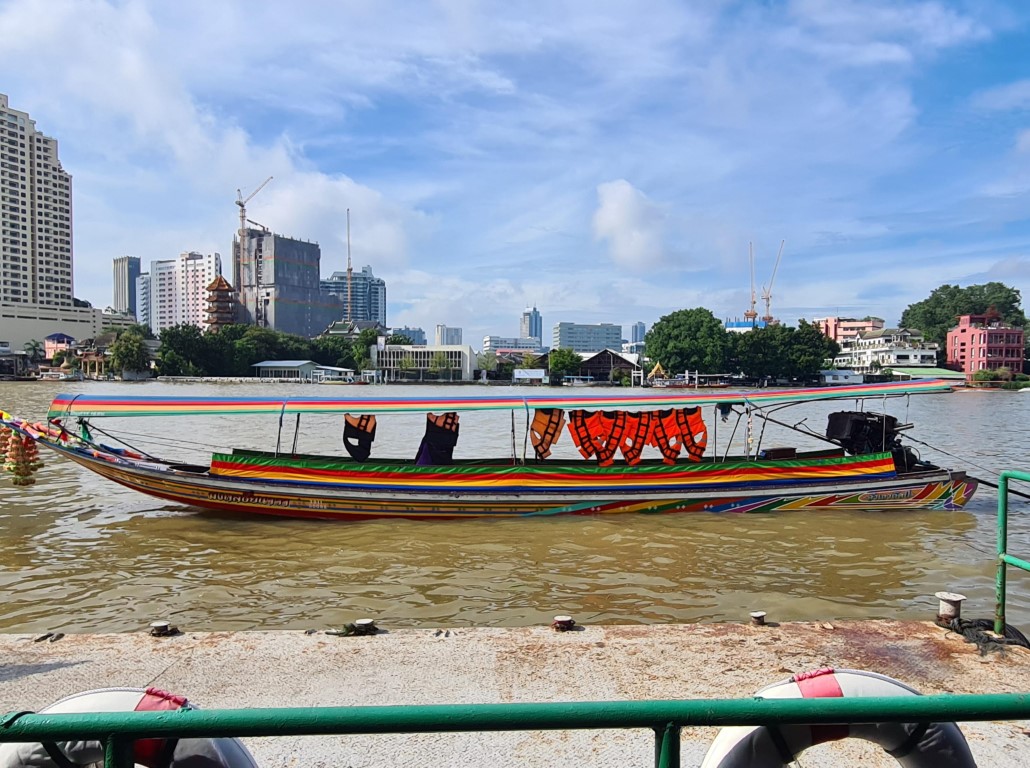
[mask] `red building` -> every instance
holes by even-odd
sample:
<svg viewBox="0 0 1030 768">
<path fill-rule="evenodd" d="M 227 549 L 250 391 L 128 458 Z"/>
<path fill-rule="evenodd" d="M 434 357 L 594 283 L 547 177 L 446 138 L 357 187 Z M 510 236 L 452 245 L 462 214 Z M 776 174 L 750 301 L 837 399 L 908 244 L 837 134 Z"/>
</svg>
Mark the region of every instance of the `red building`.
<svg viewBox="0 0 1030 768">
<path fill-rule="evenodd" d="M 948 332 L 946 346 L 948 365 L 969 375 L 980 370 L 996 370 L 1004 367 L 1015 373 L 1022 372 L 1024 352 L 1024 330 L 1001 321 L 996 315 L 964 315 L 959 318 L 959 324 Z"/>
</svg>

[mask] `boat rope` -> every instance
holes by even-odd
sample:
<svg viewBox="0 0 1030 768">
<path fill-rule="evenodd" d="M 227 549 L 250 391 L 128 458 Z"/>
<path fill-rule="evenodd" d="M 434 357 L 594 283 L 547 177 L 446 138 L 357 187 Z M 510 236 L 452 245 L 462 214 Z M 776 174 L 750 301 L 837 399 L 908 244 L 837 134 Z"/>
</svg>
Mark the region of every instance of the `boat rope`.
<svg viewBox="0 0 1030 768">
<path fill-rule="evenodd" d="M 986 472 L 996 477 L 1000 477 L 1000 473 L 996 470 L 980 465 L 965 457 L 958 456 L 938 447 L 912 437 L 911 435 L 906 435 L 906 440 L 918 443 L 942 454 L 974 467 L 979 470 Z M 1030 500 L 1030 494 L 1008 488 L 1008 493 Z M 995 489 L 999 488 L 998 484 L 981 478 L 973 477 L 973 479 Z"/>
<path fill-rule="evenodd" d="M 1006 623 L 1002 637 L 992 634 L 995 620 L 989 619 L 975 619 L 969 620 L 956 617 L 949 622 L 939 622 L 939 625 L 955 633 L 963 636 L 966 642 L 976 644 L 982 656 L 989 652 L 1004 652 L 1006 646 L 1014 646 L 1026 648 L 1030 648 L 1030 642 L 1024 634 L 1017 628 Z"/>
<path fill-rule="evenodd" d="M 525 411 L 526 421 L 522 459 L 522 464 L 525 465 L 526 463 L 530 433 L 531 424 L 530 413 L 530 409 L 527 401 L 524 398 L 523 403 Z"/>
<path fill-rule="evenodd" d="M 109 433 L 98 427 L 93 422 L 88 422 L 84 419 L 79 419 L 80 423 L 88 424 L 90 429 L 106 436 L 111 439 L 121 443 L 130 449 L 139 453 L 147 458 L 157 461 L 162 461 L 159 458 L 131 444 L 119 437 Z"/>
</svg>

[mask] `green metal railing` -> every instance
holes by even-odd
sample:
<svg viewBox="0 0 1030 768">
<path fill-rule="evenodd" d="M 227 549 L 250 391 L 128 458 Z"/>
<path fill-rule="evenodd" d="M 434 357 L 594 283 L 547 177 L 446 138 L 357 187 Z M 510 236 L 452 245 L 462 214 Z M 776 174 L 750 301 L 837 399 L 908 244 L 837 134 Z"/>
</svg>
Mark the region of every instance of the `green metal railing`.
<svg viewBox="0 0 1030 768">
<path fill-rule="evenodd" d="M 996 608 L 994 629 L 997 634 L 1003 634 L 1006 623 L 1006 610 L 1007 566 L 1012 565 L 1026 571 L 1030 571 L 1030 562 L 1010 555 L 1007 551 L 1009 480 L 1016 480 L 1030 482 L 1030 473 L 1019 471 L 1005 471 L 1000 474 L 998 484 L 997 548 L 996 597 Z"/>
<path fill-rule="evenodd" d="M 56 742 L 99 739 L 104 743 L 106 768 L 124 768 L 132 765 L 132 741 L 142 738 L 201 738 L 512 731 L 624 729 L 651 729 L 655 733 L 654 764 L 660 768 L 679 767 L 681 728 L 695 726 L 752 726 L 767 725 L 1014 720 L 1030 718 L 1030 693 L 985 695 L 943 695 L 859 698 L 642 701 L 408 706 L 297 708 L 65 714 L 11 713 L 0 719 L 0 742 Z"/>
</svg>

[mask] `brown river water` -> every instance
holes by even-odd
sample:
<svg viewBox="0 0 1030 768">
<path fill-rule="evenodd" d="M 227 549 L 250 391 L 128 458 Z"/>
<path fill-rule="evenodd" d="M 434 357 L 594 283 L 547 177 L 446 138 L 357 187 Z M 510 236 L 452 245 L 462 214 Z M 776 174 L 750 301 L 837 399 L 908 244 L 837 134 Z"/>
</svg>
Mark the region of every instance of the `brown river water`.
<svg viewBox="0 0 1030 768">
<path fill-rule="evenodd" d="M 158 618 L 194 631 L 338 627 L 360 617 L 376 617 L 383 627 L 521 626 L 548 622 L 555 613 L 569 613 L 582 623 L 657 623 L 746 620 L 750 610 L 762 609 L 775 621 L 873 618 L 930 619 L 936 611 L 935 591 L 946 589 L 967 594 L 965 616 L 990 617 L 994 608 L 997 491 L 983 485 L 965 511 L 775 513 L 770 515 L 686 514 L 430 522 L 408 521 L 339 522 L 227 517 L 157 500 L 129 491 L 44 451 L 45 465 L 32 488 L 16 488 L 0 476 L 0 631 L 110 632 L 139 630 Z M 916 446 L 924 458 L 989 479 L 1004 469 L 1030 470 L 1030 394 L 970 391 L 887 401 L 885 410 L 916 425 L 911 435 L 936 447 Z M 367 396 L 449 395 L 460 391 L 446 387 L 277 385 L 65 382 L 61 383 L 0 383 L 0 408 L 27 418 L 41 418 L 57 392 L 121 394 Z M 212 448 L 274 448 L 278 422 L 270 417 L 182 417 L 171 419 L 107 419 L 96 423 L 146 451 L 187 461 L 206 461 Z M 512 445 L 510 413 L 464 413 L 456 456 L 508 456 Z M 424 416 L 381 417 L 373 455 L 414 456 Z M 299 425 L 298 452 L 340 453 L 341 417 L 308 417 Z M 1030 619 L 1030 574 L 1009 568 L 1009 622 L 1028 630 Z M 777 418 L 823 431 L 827 412 L 856 408 L 853 401 L 802 404 L 778 413 Z M 1030 502 L 1012 498 L 1009 549 L 1016 556 L 1030 558 Z M 770 425 L 764 444 L 816 447 L 820 444 Z M 704 414 L 723 451 L 733 423 L 716 425 L 709 407 Z M 558 446 L 560 455 L 575 453 L 566 434 Z M 293 423 L 284 428 L 283 449 L 292 446 Z M 516 452 L 522 451 L 523 417 L 518 418 Z M 464 387 L 462 396 L 488 392 L 478 387 Z M 880 400 L 866 409 L 884 410 Z"/>
</svg>

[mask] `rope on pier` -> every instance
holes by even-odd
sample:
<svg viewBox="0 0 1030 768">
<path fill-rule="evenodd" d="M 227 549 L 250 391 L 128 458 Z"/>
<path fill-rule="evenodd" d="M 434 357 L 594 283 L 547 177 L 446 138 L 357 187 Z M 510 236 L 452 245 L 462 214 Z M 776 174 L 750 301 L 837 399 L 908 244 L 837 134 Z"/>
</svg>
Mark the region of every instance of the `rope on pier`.
<svg viewBox="0 0 1030 768">
<path fill-rule="evenodd" d="M 970 620 L 958 618 L 940 624 L 944 627 L 963 636 L 967 642 L 976 644 L 982 656 L 990 652 L 1003 652 L 1006 646 L 1015 646 L 1030 648 L 1030 642 L 1024 634 L 1017 628 L 1009 624 L 1005 624 L 1003 636 L 993 634 L 994 621 L 990 619 L 976 619 Z"/>
</svg>

